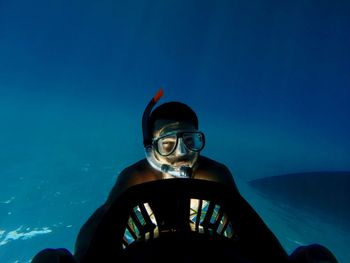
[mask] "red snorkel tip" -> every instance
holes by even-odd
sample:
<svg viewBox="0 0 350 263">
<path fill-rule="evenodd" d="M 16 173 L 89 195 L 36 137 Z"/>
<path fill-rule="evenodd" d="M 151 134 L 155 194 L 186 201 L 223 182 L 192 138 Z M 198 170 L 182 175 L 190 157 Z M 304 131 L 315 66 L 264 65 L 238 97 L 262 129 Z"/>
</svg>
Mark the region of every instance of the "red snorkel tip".
<svg viewBox="0 0 350 263">
<path fill-rule="evenodd" d="M 150 101 L 147 105 L 144 111 L 142 119 L 143 140 L 143 143 L 145 148 L 151 146 L 152 142 L 152 136 L 149 125 L 149 118 L 152 110 L 155 105 L 158 101 L 163 95 L 163 90 L 161 87 L 160 89 L 156 94 Z"/>
<path fill-rule="evenodd" d="M 154 102 L 157 103 L 159 99 L 163 96 L 164 93 L 162 88 L 160 88 L 160 89 L 153 98 Z"/>
</svg>

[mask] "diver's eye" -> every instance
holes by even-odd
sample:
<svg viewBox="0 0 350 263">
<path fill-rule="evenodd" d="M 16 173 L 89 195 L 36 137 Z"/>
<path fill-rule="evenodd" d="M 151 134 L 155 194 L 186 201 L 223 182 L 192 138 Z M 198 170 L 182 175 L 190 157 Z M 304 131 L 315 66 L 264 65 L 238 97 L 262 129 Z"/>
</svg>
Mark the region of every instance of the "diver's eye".
<svg viewBox="0 0 350 263">
<path fill-rule="evenodd" d="M 163 155 L 167 155 L 171 153 L 174 149 L 176 145 L 176 136 L 169 136 L 159 139 L 158 144 L 158 149 L 159 153 Z"/>
<path fill-rule="evenodd" d="M 187 146 L 190 148 L 193 148 L 195 144 L 195 141 L 193 137 L 191 136 L 186 136 L 185 138 L 185 135 L 183 139 L 184 141 L 184 142 L 186 145 Z"/>
<path fill-rule="evenodd" d="M 167 140 L 162 142 L 162 146 L 163 150 L 167 152 L 168 151 L 172 149 L 174 147 L 175 143 L 174 141 Z"/>
<path fill-rule="evenodd" d="M 202 133 L 185 133 L 184 132 L 183 137 L 184 142 L 188 148 L 194 151 L 198 151 L 202 149 L 204 145 L 204 139 Z"/>
</svg>

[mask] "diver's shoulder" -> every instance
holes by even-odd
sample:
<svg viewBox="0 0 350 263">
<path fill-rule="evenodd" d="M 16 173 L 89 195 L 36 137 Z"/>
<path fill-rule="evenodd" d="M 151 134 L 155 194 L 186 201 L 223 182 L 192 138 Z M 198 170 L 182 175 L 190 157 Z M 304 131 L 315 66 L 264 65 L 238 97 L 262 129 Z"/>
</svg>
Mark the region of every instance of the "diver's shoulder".
<svg viewBox="0 0 350 263">
<path fill-rule="evenodd" d="M 150 167 L 148 164 L 146 159 L 142 159 L 124 168 L 119 174 L 117 180 L 117 185 L 130 185 L 132 181 L 138 180 L 143 175 L 147 173 L 150 173 Z"/>
<path fill-rule="evenodd" d="M 224 164 L 204 156 L 200 156 L 198 163 L 197 169 L 196 169 L 194 174 L 194 178 L 208 180 L 222 183 L 230 187 L 236 191 L 238 192 L 238 190 L 233 178 L 233 176 L 231 172 L 228 167 Z"/>
<path fill-rule="evenodd" d="M 146 159 L 144 158 L 126 167 L 122 170 L 121 174 L 132 174 L 137 173 L 144 172 L 150 168 L 150 167 Z"/>
<path fill-rule="evenodd" d="M 222 163 L 205 156 L 199 156 L 199 168 L 208 169 L 213 169 L 215 170 L 229 172 L 229 170 L 227 166 L 226 165 Z"/>
<path fill-rule="evenodd" d="M 116 182 L 111 191 L 106 203 L 110 204 L 124 191 L 132 186 L 157 179 L 157 174 L 153 172 L 151 168 L 148 164 L 146 159 L 142 159 L 127 167 L 122 170 L 118 176 Z"/>
</svg>

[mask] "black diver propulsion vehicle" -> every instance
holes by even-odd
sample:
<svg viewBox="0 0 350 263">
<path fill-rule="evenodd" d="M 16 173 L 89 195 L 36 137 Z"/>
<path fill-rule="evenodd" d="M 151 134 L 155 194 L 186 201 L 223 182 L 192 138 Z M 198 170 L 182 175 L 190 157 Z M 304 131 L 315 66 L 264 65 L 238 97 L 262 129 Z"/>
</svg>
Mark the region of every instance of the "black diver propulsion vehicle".
<svg viewBox="0 0 350 263">
<path fill-rule="evenodd" d="M 33 260 L 32 263 L 55 262 L 65 263 L 130 262 L 204 262 L 213 261 L 242 263 L 275 262 L 322 262 L 320 261 L 301 261 L 294 255 L 297 260 L 291 260 L 277 239 L 250 205 L 237 193 L 232 193 L 224 184 L 202 180 L 190 180 L 182 178 L 171 179 L 149 182 L 133 186 L 128 189 L 113 203 L 100 222 L 86 251 L 77 259 L 66 250 L 57 250 L 63 255 L 53 257 L 47 256 L 47 250 L 40 251 Z M 324 262 L 337 262 L 333 255 L 326 248 L 319 246 L 316 254 L 332 260 Z"/>
</svg>

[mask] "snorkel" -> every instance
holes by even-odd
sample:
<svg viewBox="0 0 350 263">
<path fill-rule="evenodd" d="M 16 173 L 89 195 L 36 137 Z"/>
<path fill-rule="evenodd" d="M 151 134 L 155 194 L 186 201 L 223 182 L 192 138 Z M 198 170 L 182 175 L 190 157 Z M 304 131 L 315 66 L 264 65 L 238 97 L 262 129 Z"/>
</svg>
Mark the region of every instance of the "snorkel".
<svg viewBox="0 0 350 263">
<path fill-rule="evenodd" d="M 161 172 L 166 173 L 175 177 L 184 178 L 190 178 L 192 175 L 192 168 L 188 166 L 173 167 L 173 166 L 167 164 L 163 164 L 155 158 L 154 153 L 152 146 L 152 132 L 151 128 L 149 124 L 149 118 L 153 108 L 163 95 L 163 91 L 164 90 L 160 89 L 147 105 L 144 111 L 142 119 L 143 141 L 146 157 L 149 164 L 155 169 Z"/>
</svg>

